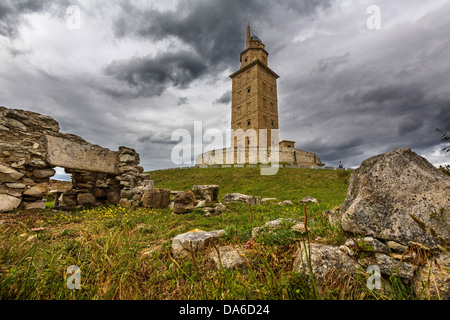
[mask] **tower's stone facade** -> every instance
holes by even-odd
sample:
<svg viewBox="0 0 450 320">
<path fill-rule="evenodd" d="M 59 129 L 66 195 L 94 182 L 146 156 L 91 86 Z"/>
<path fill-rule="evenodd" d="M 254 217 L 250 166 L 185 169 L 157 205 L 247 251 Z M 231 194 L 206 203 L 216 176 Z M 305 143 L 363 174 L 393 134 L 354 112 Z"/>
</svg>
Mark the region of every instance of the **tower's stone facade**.
<svg viewBox="0 0 450 320">
<path fill-rule="evenodd" d="M 250 35 L 250 25 L 247 28 L 246 49 L 240 54 L 240 60 L 241 64 L 240 69 L 231 75 L 232 83 L 232 104 L 231 127 L 235 132 L 239 129 L 246 131 L 253 128 L 256 132 L 256 141 L 248 136 L 245 141 L 246 146 L 257 147 L 261 145 L 264 147 L 271 145 L 271 130 L 279 130 L 278 117 L 277 84 L 278 75 L 268 67 L 268 53 L 265 49 L 264 45 L 258 37 Z M 267 142 L 259 141 L 260 133 L 261 129 L 267 129 Z M 234 147 L 238 146 L 239 142 L 239 136 L 234 136 Z"/>
<path fill-rule="evenodd" d="M 196 165 L 203 165 L 273 163 L 291 164 L 295 166 L 318 167 L 324 166 L 316 154 L 295 148 L 294 141 L 279 141 L 278 101 L 277 96 L 277 81 L 279 77 L 268 65 L 268 54 L 262 41 L 256 35 L 251 35 L 250 26 L 247 27 L 246 46 L 240 56 L 241 67 L 230 76 L 232 80 L 231 131 L 231 146 L 227 148 L 209 151 L 197 156 Z"/>
</svg>

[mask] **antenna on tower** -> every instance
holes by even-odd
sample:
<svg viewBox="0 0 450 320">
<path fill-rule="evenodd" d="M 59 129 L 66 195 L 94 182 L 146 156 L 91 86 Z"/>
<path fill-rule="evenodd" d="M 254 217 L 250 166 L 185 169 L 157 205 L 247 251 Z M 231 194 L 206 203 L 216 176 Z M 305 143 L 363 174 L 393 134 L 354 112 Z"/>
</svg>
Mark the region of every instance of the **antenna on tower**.
<svg viewBox="0 0 450 320">
<path fill-rule="evenodd" d="M 248 21 L 247 31 L 246 44 L 246 48 L 249 48 L 250 46 L 251 41 L 250 26 L 250 22 Z"/>
</svg>

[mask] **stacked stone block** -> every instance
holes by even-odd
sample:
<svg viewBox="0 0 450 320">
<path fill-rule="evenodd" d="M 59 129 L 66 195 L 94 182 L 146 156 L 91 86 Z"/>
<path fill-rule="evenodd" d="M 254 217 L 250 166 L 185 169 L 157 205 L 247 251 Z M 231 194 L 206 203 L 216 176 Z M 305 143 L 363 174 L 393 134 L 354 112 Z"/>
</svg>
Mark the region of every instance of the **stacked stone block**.
<svg viewBox="0 0 450 320">
<path fill-rule="evenodd" d="M 143 174 L 143 168 L 139 166 L 140 158 L 134 149 L 120 146 L 119 151 L 114 151 L 92 144 L 73 134 L 59 133 L 59 123 L 50 117 L 33 112 L 0 107 L 0 212 L 7 212 L 15 210 L 21 206 L 25 209 L 45 209 L 45 197 L 49 192 L 49 180 L 55 173 L 54 166 L 64 167 L 65 171 L 72 175 L 72 189 L 64 193 L 56 192 L 57 198 L 54 204 L 59 208 L 75 208 L 88 205 L 93 206 L 112 203 L 118 203 L 123 199 L 127 200 L 127 204 L 138 205 L 144 190 L 153 187 L 153 183 L 149 174 Z"/>
</svg>

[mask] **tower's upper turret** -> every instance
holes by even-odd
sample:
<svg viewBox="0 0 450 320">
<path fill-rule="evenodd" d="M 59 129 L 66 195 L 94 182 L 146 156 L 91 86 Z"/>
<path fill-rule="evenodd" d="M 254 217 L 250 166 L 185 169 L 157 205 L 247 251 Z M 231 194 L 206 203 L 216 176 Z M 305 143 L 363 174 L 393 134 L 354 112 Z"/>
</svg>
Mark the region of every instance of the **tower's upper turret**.
<svg viewBox="0 0 450 320">
<path fill-rule="evenodd" d="M 251 35 L 250 29 L 250 25 L 248 25 L 247 28 L 246 44 L 246 48 L 241 54 L 240 60 L 241 64 L 241 68 L 256 60 L 258 60 L 267 67 L 268 65 L 268 54 L 266 50 L 265 52 L 265 47 L 261 40 L 255 35 Z"/>
</svg>

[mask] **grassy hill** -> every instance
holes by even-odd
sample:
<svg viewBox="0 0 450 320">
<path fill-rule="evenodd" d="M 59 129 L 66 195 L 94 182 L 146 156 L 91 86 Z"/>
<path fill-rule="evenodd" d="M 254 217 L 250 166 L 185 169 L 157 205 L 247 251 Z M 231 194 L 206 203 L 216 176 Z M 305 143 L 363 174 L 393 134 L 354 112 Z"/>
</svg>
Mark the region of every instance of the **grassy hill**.
<svg viewBox="0 0 450 320">
<path fill-rule="evenodd" d="M 290 200 L 297 204 L 304 196 L 311 196 L 315 198 L 320 202 L 333 206 L 341 204 L 345 198 L 347 190 L 348 184 L 349 171 L 322 170 L 314 169 L 286 168 L 280 168 L 277 174 L 270 176 L 261 176 L 259 168 L 203 168 L 201 169 L 161 170 L 149 172 L 153 178 L 156 188 L 166 188 L 172 190 L 191 190 L 193 185 L 200 184 L 216 184 L 220 186 L 220 200 L 225 194 L 236 192 L 251 195 L 276 198 L 280 201 L 286 200 Z"/>
<path fill-rule="evenodd" d="M 326 299 L 392 299 L 390 295 L 368 289 L 366 285 L 367 274 L 355 274 L 350 281 L 331 282 L 320 295 L 307 275 L 292 271 L 296 249 L 304 241 L 340 246 L 347 238 L 341 228 L 330 225 L 325 211 L 343 203 L 348 186 L 349 171 L 337 171 L 281 168 L 275 176 L 261 176 L 258 168 L 209 168 L 203 169 L 162 170 L 151 172 L 156 186 L 176 190 L 188 190 L 197 184 L 219 184 L 221 198 L 227 193 L 236 192 L 264 197 L 276 197 L 279 201 L 292 200 L 294 205 L 263 204 L 250 207 L 244 203 L 230 203 L 222 214 L 209 216 L 197 208 L 186 214 L 174 215 L 170 209 L 153 209 L 115 205 L 71 211 L 55 211 L 51 210 L 23 211 L 2 215 L 0 226 L 0 300 L 11 299 L 172 299 L 249 300 Z M 194 260 L 187 258 L 176 261 L 171 256 L 171 241 L 177 235 L 195 229 L 208 231 L 223 229 L 226 233 L 214 243 L 218 246 L 239 247 L 247 258 L 247 270 L 217 270 L 207 258 L 208 252 L 196 252 Z M 252 239 L 252 229 L 277 218 L 292 218 L 307 225 L 308 233 L 294 232 L 288 224 L 275 232 L 267 231 Z M 73 291 L 67 288 L 67 268 L 72 265 L 80 266 L 81 274 L 81 288 Z M 314 196 L 319 203 L 300 204 L 299 200 L 306 196 Z"/>
</svg>

